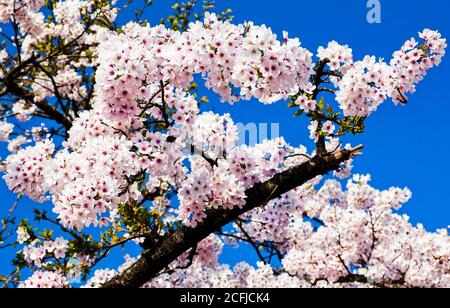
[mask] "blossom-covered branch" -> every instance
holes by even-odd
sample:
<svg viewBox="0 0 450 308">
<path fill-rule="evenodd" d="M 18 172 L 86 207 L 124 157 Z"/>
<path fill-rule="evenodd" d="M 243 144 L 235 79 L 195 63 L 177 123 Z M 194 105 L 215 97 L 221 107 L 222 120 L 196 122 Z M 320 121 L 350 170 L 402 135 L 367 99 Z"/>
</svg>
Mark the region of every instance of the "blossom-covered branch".
<svg viewBox="0 0 450 308">
<path fill-rule="evenodd" d="M 325 157 L 317 156 L 313 159 L 286 171 L 278 174 L 268 181 L 257 185 L 245 191 L 246 199 L 245 204 L 242 208 L 228 209 L 214 209 L 207 211 L 205 219 L 194 228 L 185 227 L 177 230 L 172 234 L 170 233 L 163 238 L 145 248 L 142 257 L 128 269 L 105 284 L 104 287 L 139 287 L 154 278 L 157 274 L 171 263 L 176 260 L 178 256 L 204 239 L 211 234 L 237 219 L 240 215 L 244 214 L 258 207 L 264 207 L 269 202 L 319 176 L 337 169 L 341 163 L 349 159 L 358 153 L 362 146 L 338 152 Z"/>
<path fill-rule="evenodd" d="M 449 237 L 445 229 L 432 234 L 412 225 L 394 212 L 410 198 L 410 190 L 395 188 L 380 192 L 368 185 L 369 177 L 356 175 L 349 181 L 345 192 L 338 180 L 321 180 L 327 176 L 342 180 L 351 177 L 353 159 L 363 147 L 342 144 L 344 135 L 364 133 L 366 119 L 387 99 L 405 106 L 408 96 L 431 68 L 439 64 L 445 54 L 446 42 L 437 31 L 427 29 L 419 33 L 420 42 L 410 38 L 388 63 L 371 55 L 355 62 L 350 47 L 334 42 L 318 49 L 316 57 L 296 39 L 283 32 L 282 40 L 265 25 L 231 23 L 229 13 L 195 15 L 197 0 L 175 5 L 176 14 L 160 25 L 152 26 L 146 22 L 130 22 L 120 27 L 113 21 L 120 12 L 110 1 L 38 1 L 16 0 L 11 3 L 1 1 L 0 21 L 11 26 L 0 54 L 0 97 L 3 101 L 0 140 L 6 142 L 10 154 L 1 164 L 9 190 L 38 202 L 33 212 L 35 220 L 50 224 L 57 229 L 39 231 L 25 218 L 17 228 L 18 244 L 22 245 L 15 260 L 17 271 L 1 280 L 9 284 L 25 267 L 33 270 L 32 276 L 19 284 L 24 287 L 69 287 L 73 277 L 87 281 L 86 287 L 204 286 L 204 277 L 211 276 L 210 286 L 263 286 L 264 281 L 279 286 L 448 286 Z M 315 148 L 309 151 L 303 145 L 293 146 L 283 138 L 275 138 L 250 146 L 239 144 L 238 129 L 230 115 L 204 111 L 202 105 L 207 99 L 197 97 L 200 80 L 225 103 L 240 105 L 251 98 L 267 105 L 286 100 L 297 116 L 306 116 L 309 124 L 306 134 L 314 141 Z M 262 262 L 257 269 L 242 263 L 232 271 L 216 261 L 224 243 L 235 245 L 245 242 L 253 246 Z M 127 249 L 131 244 L 142 248 L 142 255 L 127 259 L 118 271 L 106 269 L 94 272 L 117 246 Z M 42 202 L 51 202 L 52 214 L 38 208 Z M 41 126 L 32 127 L 36 116 L 46 120 Z M 203 10 L 210 11 L 211 1 L 203 1 Z M 270 266 L 272 258 L 277 258 L 281 266 Z M 149 3 L 135 17 L 141 18 Z"/>
</svg>

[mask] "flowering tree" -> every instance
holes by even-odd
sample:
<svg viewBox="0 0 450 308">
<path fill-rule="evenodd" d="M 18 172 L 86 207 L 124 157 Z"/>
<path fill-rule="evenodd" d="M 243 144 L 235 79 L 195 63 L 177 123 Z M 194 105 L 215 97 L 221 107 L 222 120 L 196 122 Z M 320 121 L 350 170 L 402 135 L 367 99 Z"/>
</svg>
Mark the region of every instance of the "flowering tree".
<svg viewBox="0 0 450 308">
<path fill-rule="evenodd" d="M 3 177 L 11 191 L 36 201 L 33 222 L 28 216 L 19 222 L 15 216 L 16 203 L 2 223 L 0 245 L 17 247 L 14 272 L 0 278 L 5 286 L 36 287 L 69 287 L 76 277 L 88 287 L 450 287 L 450 240 L 446 229 L 431 233 L 408 222 L 408 217 L 396 213 L 411 196 L 409 189 L 393 188 L 381 191 L 371 187 L 369 175 L 351 175 L 352 162 L 363 146 L 341 145 L 342 136 L 363 133 L 365 120 L 386 100 L 403 105 L 430 68 L 439 64 L 445 53 L 446 42 L 437 31 L 425 30 L 402 45 L 389 62 L 368 56 L 361 60 L 353 59 L 351 48 L 333 41 L 313 54 L 285 32 L 280 40 L 269 28 L 251 23 L 232 25 L 229 10 L 217 15 L 209 12 L 214 6 L 213 1 L 176 3 L 174 14 L 155 27 L 141 20 L 142 12 L 151 5 L 151 0 L 136 11 L 136 20 L 120 27 L 113 21 L 123 8 L 108 0 L 0 0 L 0 19 L 4 40 L 0 54 L 1 141 L 6 142 L 10 154 L 2 163 Z M 256 99 L 265 105 L 285 100 L 298 117 L 305 116 L 310 122 L 308 134 L 317 146 L 313 149 L 292 146 L 281 137 L 252 146 L 239 145 L 237 128 L 230 116 L 199 111 L 206 98 L 197 96 L 199 80 L 226 103 L 235 104 L 242 100 Z M 218 261 L 223 245 L 251 244 L 260 260 L 256 269 L 243 261 L 233 268 Z M 116 246 L 128 249 L 133 245 L 141 248 L 141 255 L 135 258 L 126 255 L 124 264 L 118 269 L 102 269 L 102 262 Z M 51 200 L 52 211 L 47 213 L 39 203 Z M 39 221 L 56 228 L 41 230 Z M 31 270 L 31 276 L 22 278 L 23 269 Z M 17 233 L 17 241 L 11 240 L 11 230 Z M 38 117 L 45 123 L 36 126 Z"/>
</svg>

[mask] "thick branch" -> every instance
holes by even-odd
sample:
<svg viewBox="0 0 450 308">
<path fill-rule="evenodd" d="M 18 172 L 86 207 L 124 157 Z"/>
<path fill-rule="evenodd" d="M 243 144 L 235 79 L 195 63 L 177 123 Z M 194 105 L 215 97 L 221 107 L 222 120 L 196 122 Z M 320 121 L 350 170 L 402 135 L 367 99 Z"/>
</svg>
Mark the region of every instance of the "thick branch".
<svg viewBox="0 0 450 308">
<path fill-rule="evenodd" d="M 36 58 L 33 54 L 29 59 L 21 63 L 17 66 L 11 70 L 11 71 L 3 80 L 7 92 L 1 94 L 4 95 L 9 93 L 25 100 L 32 104 L 36 105 L 39 109 L 52 119 L 58 123 L 62 125 L 68 130 L 72 125 L 72 124 L 69 118 L 65 116 L 47 102 L 45 101 L 35 101 L 32 93 L 25 89 L 19 86 L 16 82 L 17 77 L 19 77 L 23 69 L 30 65 L 39 65 L 40 62 L 37 62 Z"/>
<path fill-rule="evenodd" d="M 147 248 L 137 262 L 128 269 L 104 284 L 104 288 L 128 288 L 139 287 L 153 278 L 180 255 L 214 232 L 218 231 L 224 226 L 235 220 L 244 213 L 265 205 L 270 201 L 277 198 L 293 189 L 302 185 L 318 176 L 337 169 L 341 163 L 358 155 L 362 145 L 349 150 L 345 149 L 335 153 L 322 156 L 317 156 L 302 164 L 276 175 L 265 183 L 258 184 L 246 191 L 246 204 L 241 208 L 236 208 L 231 210 L 222 208 L 209 210 L 205 219 L 194 228 L 188 227 L 181 227 L 174 232 L 165 236 L 152 247 Z"/>
<path fill-rule="evenodd" d="M 72 124 L 71 120 L 65 116 L 52 106 L 46 101 L 35 101 L 33 95 L 25 90 L 17 86 L 15 83 L 5 82 L 5 84 L 10 92 L 12 94 L 25 100 L 30 103 L 35 105 L 46 115 L 51 119 L 52 119 L 59 124 L 63 125 L 68 131 L 71 128 Z"/>
</svg>

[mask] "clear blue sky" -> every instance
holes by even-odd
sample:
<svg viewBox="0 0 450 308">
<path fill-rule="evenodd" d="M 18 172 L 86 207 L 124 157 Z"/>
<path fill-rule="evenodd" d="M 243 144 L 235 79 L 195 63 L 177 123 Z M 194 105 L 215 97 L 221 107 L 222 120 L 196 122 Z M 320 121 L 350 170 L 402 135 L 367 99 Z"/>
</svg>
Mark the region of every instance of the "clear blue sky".
<svg viewBox="0 0 450 308">
<path fill-rule="evenodd" d="M 450 204 L 448 175 L 450 167 L 445 161 L 450 151 L 449 132 L 450 96 L 448 83 L 450 74 L 450 59 L 446 58 L 440 67 L 434 68 L 417 88 L 417 93 L 411 96 L 408 106 L 395 108 L 391 102 L 387 102 L 368 120 L 365 133 L 357 137 L 351 137 L 346 140 L 353 144 L 364 143 L 364 156 L 355 161 L 355 172 L 372 174 L 374 187 L 381 189 L 393 186 L 407 186 L 413 191 L 413 198 L 402 211 L 410 216 L 413 223 L 423 223 L 427 229 L 446 228 L 450 223 Z M 367 54 L 390 59 L 392 52 L 400 48 L 402 43 L 426 27 L 440 30 L 445 37 L 450 37 L 450 24 L 448 18 L 450 4 L 449 0 L 429 0 L 425 2 L 416 0 L 380 0 L 382 9 L 381 24 L 369 24 L 366 20 L 366 0 L 343 1 L 329 0 L 315 1 L 271 0 L 218 0 L 219 7 L 231 7 L 237 23 L 250 19 L 256 24 L 266 24 L 279 34 L 284 30 L 288 31 L 291 37 L 299 37 L 303 45 L 315 53 L 318 46 L 325 45 L 332 39 L 353 48 L 355 59 L 360 59 Z M 242 102 L 233 107 L 219 103 L 215 96 L 210 96 L 211 102 L 206 108 L 221 113 L 230 112 L 235 122 L 280 123 L 281 134 L 293 145 L 306 144 L 311 145 L 306 132 L 306 121 L 292 118 L 292 110 L 288 110 L 285 103 L 266 106 L 253 102 Z M 250 249 L 237 250 L 228 248 L 221 258 L 221 262 L 232 263 L 245 259 L 254 261 Z M 166 3 L 171 1 L 155 0 L 155 5 L 146 16 L 155 25 L 168 11 Z M 6 190 L 3 181 L 0 185 L 2 201 L 1 215 L 14 201 L 14 196 Z M 8 267 L 2 256 L 0 274 Z M 21 207 L 31 206 L 31 202 L 22 202 Z M 112 266 L 122 261 L 117 260 L 107 264 Z M 118 22 L 126 21 L 123 15 Z M 4 156 L 5 152 L 1 150 L 0 155 Z"/>
</svg>

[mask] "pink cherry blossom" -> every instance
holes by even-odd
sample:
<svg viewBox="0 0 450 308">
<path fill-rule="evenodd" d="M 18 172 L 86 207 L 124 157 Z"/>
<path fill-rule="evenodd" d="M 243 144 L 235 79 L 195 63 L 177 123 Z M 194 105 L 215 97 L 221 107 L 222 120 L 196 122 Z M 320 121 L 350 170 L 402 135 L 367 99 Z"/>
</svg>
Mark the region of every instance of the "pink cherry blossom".
<svg viewBox="0 0 450 308">
<path fill-rule="evenodd" d="M 350 145 L 343 145 L 345 133 L 362 131 L 365 118 L 373 114 L 387 99 L 404 104 L 430 69 L 441 63 L 447 44 L 439 32 L 427 29 L 419 33 L 419 39 L 411 38 L 387 61 L 369 55 L 356 60 L 351 47 L 333 41 L 317 50 L 317 64 L 298 38 L 290 38 L 286 31 L 280 38 L 267 26 L 246 22 L 238 25 L 211 13 L 188 25 L 184 31 L 176 31 L 164 25 L 130 22 L 119 28 L 113 22 L 119 11 L 114 1 L 72 0 L 54 2 L 50 17 L 43 0 L 0 0 L 0 23 L 15 23 L 21 41 L 16 56 L 6 47 L 0 50 L 1 86 L 13 79 L 16 91 L 9 94 L 9 85 L 4 87 L 11 104 L 1 110 L 0 139 L 10 153 L 1 164 L 4 180 L 11 191 L 41 203 L 48 201 L 49 211 L 39 215 L 45 204 L 35 210 L 36 218 L 59 226 L 62 235 L 39 231 L 32 221 L 24 220 L 12 230 L 17 233 L 18 259 L 32 274 L 19 285 L 28 288 L 68 288 L 73 277 L 88 277 L 84 287 L 100 287 L 156 250 L 158 245 L 178 230 L 196 231 L 207 224 L 213 213 L 236 213 L 238 209 L 248 210 L 203 236 L 170 259 L 162 271 L 148 279 L 143 287 L 209 287 L 232 288 L 303 287 L 450 287 L 450 244 L 447 229 L 432 231 L 410 222 L 408 216 L 399 212 L 413 195 L 408 188 L 393 187 L 381 190 L 370 185 L 371 175 L 352 174 L 356 151 L 349 154 Z M 262 140 L 256 145 L 241 145 L 237 126 L 230 115 L 211 112 L 198 97 L 202 89 L 197 87 L 198 80 L 218 96 L 218 100 L 232 104 L 245 100 L 268 104 L 290 99 L 292 106 L 307 117 L 307 134 L 317 148 L 289 144 L 283 137 Z M 233 267 L 220 262 L 224 245 L 240 246 L 251 245 L 260 261 L 255 266 L 242 262 Z M 125 262 L 116 269 L 100 269 L 100 263 L 113 249 L 123 245 L 124 251 L 130 245 L 143 248 L 142 256 L 125 255 Z M 285 175 L 310 164 L 330 168 L 312 174 L 297 187 L 279 191 L 279 186 L 286 182 Z M 276 183 L 271 196 L 250 210 L 245 207 L 253 190 L 271 179 Z M 5 78 L 10 71 L 20 70 L 18 78 Z M 53 53 L 56 43 L 65 45 L 62 51 Z M 332 161 L 342 153 L 347 160 Z M 46 118 L 45 123 L 35 122 L 36 117 Z"/>
<path fill-rule="evenodd" d="M 19 288 L 64 288 L 68 287 L 68 282 L 65 277 L 57 273 L 46 271 L 35 271 L 32 276 L 20 284 Z"/>
</svg>

